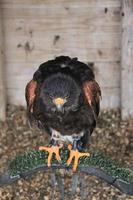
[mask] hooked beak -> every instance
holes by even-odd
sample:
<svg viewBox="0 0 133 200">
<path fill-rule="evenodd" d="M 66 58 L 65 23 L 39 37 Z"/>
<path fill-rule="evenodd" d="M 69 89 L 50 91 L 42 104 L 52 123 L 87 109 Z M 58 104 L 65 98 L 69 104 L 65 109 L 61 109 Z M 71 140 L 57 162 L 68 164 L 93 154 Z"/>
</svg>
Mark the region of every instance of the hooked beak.
<svg viewBox="0 0 133 200">
<path fill-rule="evenodd" d="M 63 112 L 63 105 L 56 105 L 57 109 L 59 112 Z"/>
<path fill-rule="evenodd" d="M 58 111 L 61 112 L 65 111 L 64 110 L 63 106 L 66 102 L 66 99 L 65 99 L 58 97 L 59 98 L 55 98 L 53 101 L 56 106 Z"/>
</svg>

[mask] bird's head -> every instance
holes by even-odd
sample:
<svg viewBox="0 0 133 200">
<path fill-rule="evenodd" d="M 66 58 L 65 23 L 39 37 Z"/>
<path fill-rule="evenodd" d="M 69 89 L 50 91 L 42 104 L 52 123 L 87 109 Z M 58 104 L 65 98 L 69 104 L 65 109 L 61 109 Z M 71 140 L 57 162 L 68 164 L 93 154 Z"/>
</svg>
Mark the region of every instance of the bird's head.
<svg viewBox="0 0 133 200">
<path fill-rule="evenodd" d="M 49 111 L 63 113 L 69 111 L 75 111 L 78 109 L 82 102 L 82 91 L 79 86 L 78 83 L 75 82 L 75 80 L 68 76 L 60 73 L 59 73 L 52 75 L 45 80 L 42 85 L 41 89 L 40 96 L 46 109 Z"/>
</svg>

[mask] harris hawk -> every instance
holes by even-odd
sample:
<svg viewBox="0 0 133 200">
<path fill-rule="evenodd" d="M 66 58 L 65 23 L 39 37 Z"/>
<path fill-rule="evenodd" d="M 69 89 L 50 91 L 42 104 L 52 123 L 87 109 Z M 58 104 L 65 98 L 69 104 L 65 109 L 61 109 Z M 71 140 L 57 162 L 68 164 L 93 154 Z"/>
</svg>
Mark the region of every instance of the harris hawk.
<svg viewBox="0 0 133 200">
<path fill-rule="evenodd" d="M 36 123 L 37 125 L 51 136 L 50 145 L 46 147 L 42 146 L 39 147 L 39 150 L 49 151 L 48 162 L 48 166 L 50 166 L 53 154 L 55 154 L 57 160 L 61 162 L 60 153 L 60 148 L 65 144 L 69 144 L 68 147 L 70 151 L 69 157 L 67 161 L 67 165 L 71 165 L 70 164 L 74 158 L 73 170 L 76 171 L 78 164 L 78 159 L 83 156 L 89 156 L 89 153 L 83 152 L 88 143 L 90 137 L 95 127 L 100 108 L 100 104 L 101 92 L 100 88 L 98 84 L 95 80 L 94 74 L 91 68 L 91 64 L 87 65 L 80 61 L 76 58 L 71 58 L 67 56 L 60 56 L 41 64 L 37 70 L 34 74 L 32 80 L 27 84 L 26 88 L 26 92 L 27 110 L 29 121 L 32 124 Z"/>
</svg>

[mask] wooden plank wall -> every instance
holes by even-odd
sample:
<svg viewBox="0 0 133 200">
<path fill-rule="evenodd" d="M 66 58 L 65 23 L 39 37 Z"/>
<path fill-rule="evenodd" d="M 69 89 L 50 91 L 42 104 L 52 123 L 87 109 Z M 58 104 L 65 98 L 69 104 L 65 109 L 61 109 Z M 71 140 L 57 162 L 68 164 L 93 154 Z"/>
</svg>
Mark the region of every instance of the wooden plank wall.
<svg viewBox="0 0 133 200">
<path fill-rule="evenodd" d="M 4 76 L 5 78 L 4 74 L 5 76 L 4 71 L 4 43 L 3 30 L 3 26 L 2 13 L 0 8 L 0 122 L 1 120 L 4 121 L 6 116 L 5 117 L 6 103 L 5 87 L 5 83 Z"/>
<path fill-rule="evenodd" d="M 89 62 L 95 62 L 94 70 L 98 81 L 102 89 L 102 94 L 103 98 L 102 103 L 102 108 L 115 108 L 120 106 L 120 64 L 121 30 L 121 0 L 50 0 L 2 0 L 0 5 L 3 11 L 4 17 L 5 42 L 6 64 L 6 75 L 7 87 L 8 101 L 13 104 L 21 105 L 25 105 L 24 94 L 24 89 L 27 81 L 31 79 L 33 73 L 39 64 L 58 55 L 68 55 L 74 57 L 78 57 L 80 61 Z"/>
<path fill-rule="evenodd" d="M 121 74 L 121 102 L 122 118 L 125 119 L 129 117 L 133 117 L 133 0 L 123 0 L 122 9 L 123 15 L 122 26 L 123 30 L 122 35 L 122 54 L 121 59 L 122 57 L 121 63 L 122 67 Z"/>
</svg>

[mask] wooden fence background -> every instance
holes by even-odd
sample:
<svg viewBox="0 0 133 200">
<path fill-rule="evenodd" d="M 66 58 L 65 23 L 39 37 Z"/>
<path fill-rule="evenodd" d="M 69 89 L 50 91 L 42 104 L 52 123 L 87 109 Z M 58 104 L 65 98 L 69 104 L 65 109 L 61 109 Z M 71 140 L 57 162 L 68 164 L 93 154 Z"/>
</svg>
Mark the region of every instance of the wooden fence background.
<svg viewBox="0 0 133 200">
<path fill-rule="evenodd" d="M 24 93 L 25 85 L 31 78 L 33 73 L 41 63 L 59 55 L 66 55 L 79 58 L 79 60 L 86 62 L 94 62 L 94 69 L 97 81 L 98 81 L 102 89 L 102 108 L 121 108 L 123 119 L 133 115 L 133 105 L 132 101 L 133 97 L 133 39 L 133 0 L 0 0 L 0 7 L 1 11 L 0 20 L 0 67 L 1 71 L 0 80 L 0 104 L 4 106 L 0 110 L 1 118 L 4 118 L 5 102 L 5 96 L 9 103 L 17 105 L 25 105 Z"/>
</svg>

